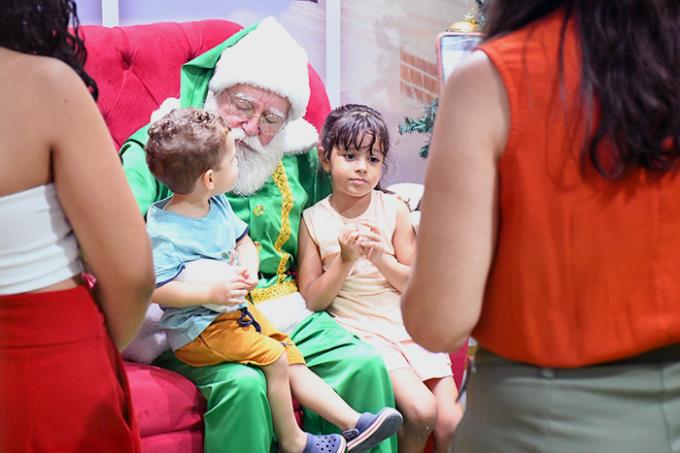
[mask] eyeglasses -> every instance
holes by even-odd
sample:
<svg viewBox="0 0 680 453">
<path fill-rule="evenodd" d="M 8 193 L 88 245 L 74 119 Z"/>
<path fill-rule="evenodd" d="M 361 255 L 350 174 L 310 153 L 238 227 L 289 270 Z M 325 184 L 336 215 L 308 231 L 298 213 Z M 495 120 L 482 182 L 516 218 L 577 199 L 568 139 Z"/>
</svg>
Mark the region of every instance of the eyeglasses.
<svg viewBox="0 0 680 453">
<path fill-rule="evenodd" d="M 243 98 L 236 94 L 228 96 L 228 114 L 234 116 L 243 122 L 248 121 L 254 117 L 256 108 L 249 100 Z M 259 117 L 258 126 L 261 134 L 271 136 L 277 133 L 286 123 L 286 118 L 271 112 L 262 112 Z"/>
</svg>

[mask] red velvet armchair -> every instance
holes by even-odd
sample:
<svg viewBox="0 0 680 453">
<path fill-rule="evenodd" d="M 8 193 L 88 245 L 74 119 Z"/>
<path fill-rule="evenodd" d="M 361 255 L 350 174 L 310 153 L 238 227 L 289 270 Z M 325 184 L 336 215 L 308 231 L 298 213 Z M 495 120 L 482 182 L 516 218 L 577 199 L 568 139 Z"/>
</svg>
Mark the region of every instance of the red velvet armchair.
<svg viewBox="0 0 680 453">
<path fill-rule="evenodd" d="M 148 122 L 151 113 L 168 97 L 179 95 L 179 76 L 181 65 L 210 49 L 241 29 L 241 25 L 221 20 L 206 20 L 186 23 L 160 23 L 145 25 L 109 28 L 100 26 L 82 26 L 88 56 L 86 69 L 97 82 L 99 89 L 98 104 L 117 148 L 133 133 Z M 205 409 L 205 402 L 195 386 L 185 378 L 170 371 L 147 365 L 126 362 L 134 406 L 140 426 L 143 448 L 146 453 L 203 452 L 202 415 Z M 310 79 L 311 97 L 305 118 L 319 129 L 330 109 L 329 103 L 323 83 L 315 71 L 310 66 Z M 461 357 L 454 358 L 454 373 L 458 380 L 463 375 L 464 352 Z"/>
</svg>

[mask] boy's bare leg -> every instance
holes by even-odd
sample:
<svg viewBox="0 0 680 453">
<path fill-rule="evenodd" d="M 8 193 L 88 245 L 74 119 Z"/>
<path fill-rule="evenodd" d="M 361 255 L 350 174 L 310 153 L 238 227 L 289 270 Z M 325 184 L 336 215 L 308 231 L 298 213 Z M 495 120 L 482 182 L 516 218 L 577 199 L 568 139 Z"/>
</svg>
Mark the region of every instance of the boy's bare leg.
<svg viewBox="0 0 680 453">
<path fill-rule="evenodd" d="M 285 453 L 299 453 L 303 451 L 305 447 L 307 439 L 307 435 L 298 426 L 295 419 L 292 403 L 291 390 L 292 373 L 289 381 L 289 368 L 285 352 L 277 361 L 269 365 L 261 367 L 266 376 L 267 384 L 267 391 L 274 427 L 278 440 L 278 448 Z"/>
<path fill-rule="evenodd" d="M 290 380 L 290 385 L 294 396 L 303 406 L 312 410 L 324 418 L 344 431 L 355 427 L 359 418 L 360 414 L 353 409 L 322 379 L 304 365 L 297 364 L 289 366 Z"/>
</svg>

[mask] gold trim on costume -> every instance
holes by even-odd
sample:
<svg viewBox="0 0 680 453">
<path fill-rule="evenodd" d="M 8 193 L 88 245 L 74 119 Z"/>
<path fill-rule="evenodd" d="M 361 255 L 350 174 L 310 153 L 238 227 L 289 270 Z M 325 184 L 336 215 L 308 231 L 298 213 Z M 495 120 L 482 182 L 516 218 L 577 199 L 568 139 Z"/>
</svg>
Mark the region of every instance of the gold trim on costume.
<svg viewBox="0 0 680 453">
<path fill-rule="evenodd" d="M 258 304 L 264 301 L 275 299 L 281 297 L 298 292 L 298 288 L 295 281 L 291 279 L 287 281 L 277 283 L 265 288 L 256 288 L 250 292 L 250 294 L 253 304 Z"/>
<path fill-rule="evenodd" d="M 292 193 L 288 184 L 288 179 L 282 161 L 279 162 L 272 176 L 274 181 L 282 196 L 281 219 L 281 229 L 279 235 L 274 244 L 274 249 L 281 257 L 277 270 L 278 282 L 280 285 L 286 277 L 286 264 L 290 258 L 290 254 L 281 251 L 283 246 L 291 236 L 291 229 L 289 217 L 290 212 L 293 206 L 293 200 Z"/>
</svg>

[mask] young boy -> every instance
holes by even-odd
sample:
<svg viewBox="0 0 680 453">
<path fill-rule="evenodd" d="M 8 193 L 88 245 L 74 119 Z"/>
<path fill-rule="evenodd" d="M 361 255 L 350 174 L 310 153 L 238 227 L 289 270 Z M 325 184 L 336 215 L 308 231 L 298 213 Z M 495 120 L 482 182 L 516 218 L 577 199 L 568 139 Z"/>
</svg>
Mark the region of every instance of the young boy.
<svg viewBox="0 0 680 453">
<path fill-rule="evenodd" d="M 152 243 L 157 287 L 151 299 L 165 308 L 161 326 L 166 329 L 170 345 L 178 359 L 197 368 L 224 362 L 235 362 L 260 367 L 266 376 L 268 397 L 279 448 L 284 453 L 307 453 L 365 451 L 397 432 L 402 422 L 400 412 L 386 407 L 377 414 L 359 414 L 346 404 L 326 383 L 307 368 L 301 354 L 287 335 L 280 332 L 252 305 L 245 301 L 246 293 L 257 285 L 258 256 L 256 247 L 247 235 L 248 226 L 235 216 L 224 194 L 233 188 L 238 172 L 234 143 L 224 119 L 207 112 L 193 109 L 174 110 L 150 127 L 146 149 L 148 166 L 155 177 L 175 194 L 152 205 L 147 215 L 147 227 Z M 296 424 L 291 401 L 291 386 L 293 395 L 303 404 L 344 430 L 343 435 L 312 435 L 303 432 Z M 225 262 L 234 256 L 235 250 L 243 266 L 216 278 L 182 278 L 184 269 L 205 260 Z"/>
</svg>

